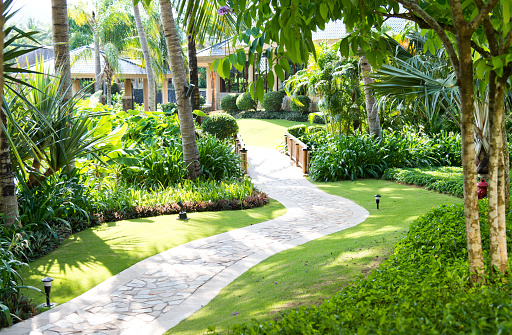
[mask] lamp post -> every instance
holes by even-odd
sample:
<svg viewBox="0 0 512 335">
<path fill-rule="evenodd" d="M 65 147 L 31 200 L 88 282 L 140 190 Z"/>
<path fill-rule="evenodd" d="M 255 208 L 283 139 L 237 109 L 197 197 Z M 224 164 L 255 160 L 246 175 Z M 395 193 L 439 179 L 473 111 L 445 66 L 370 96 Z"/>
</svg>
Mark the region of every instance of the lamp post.
<svg viewBox="0 0 512 335">
<path fill-rule="evenodd" d="M 44 288 L 46 296 L 46 306 L 44 303 L 43 306 L 44 307 L 52 308 L 56 305 L 54 303 L 50 303 L 50 295 L 52 282 L 54 279 L 50 277 L 46 277 L 40 280 L 44 283 Z"/>
<path fill-rule="evenodd" d="M 180 207 L 179 217 L 176 219 L 179 220 L 188 221 L 189 219 L 185 210 L 184 207 L 183 203 L 180 201 L 177 203 Z"/>
<path fill-rule="evenodd" d="M 379 209 L 379 205 L 381 196 L 378 194 L 377 194 L 374 196 L 376 201 L 377 209 Z"/>
</svg>

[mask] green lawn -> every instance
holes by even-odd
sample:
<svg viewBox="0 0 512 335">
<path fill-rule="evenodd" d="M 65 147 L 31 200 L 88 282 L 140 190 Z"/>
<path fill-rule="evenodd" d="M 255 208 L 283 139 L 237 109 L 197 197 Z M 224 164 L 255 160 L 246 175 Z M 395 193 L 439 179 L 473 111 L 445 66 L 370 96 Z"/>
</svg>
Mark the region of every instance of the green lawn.
<svg viewBox="0 0 512 335">
<path fill-rule="evenodd" d="M 23 269 L 24 284 L 42 288 L 41 278 L 48 276 L 54 278 L 52 289 L 52 302 L 62 303 L 80 295 L 105 280 L 144 259 L 179 245 L 198 239 L 218 234 L 235 229 L 276 218 L 286 213 L 286 208 L 276 201 L 271 200 L 270 204 L 263 207 L 246 210 L 214 212 L 188 213 L 190 220 L 186 222 L 176 220 L 177 215 L 120 221 L 91 228 L 70 236 L 57 250 L 31 263 L 29 269 Z M 30 290 L 25 290 L 26 295 L 35 299 L 35 303 L 41 303 L 45 300 L 43 294 Z"/>
<path fill-rule="evenodd" d="M 319 239 L 275 255 L 252 268 L 221 291 L 219 295 L 199 311 L 170 330 L 166 334 L 180 335 L 205 333 L 208 326 L 216 326 L 217 331 L 225 330 L 227 326 L 248 321 L 256 317 L 260 321 L 278 318 L 280 311 L 302 305 L 320 304 L 324 299 L 328 298 L 361 275 L 366 275 L 392 254 L 394 243 L 404 235 L 413 220 L 439 204 L 460 203 L 461 199 L 387 181 L 368 180 L 346 181 L 331 183 L 316 183 L 324 191 L 351 199 L 368 210 L 371 214 L 366 221 L 355 227 Z M 382 196 L 380 210 L 376 209 L 374 197 L 377 193 Z"/>
<path fill-rule="evenodd" d="M 284 142 L 284 134 L 289 127 L 300 124 L 311 125 L 307 122 L 298 122 L 283 120 L 271 120 L 249 119 L 238 119 L 239 131 L 245 144 L 251 146 L 255 146 L 271 148 L 275 148 Z"/>
</svg>

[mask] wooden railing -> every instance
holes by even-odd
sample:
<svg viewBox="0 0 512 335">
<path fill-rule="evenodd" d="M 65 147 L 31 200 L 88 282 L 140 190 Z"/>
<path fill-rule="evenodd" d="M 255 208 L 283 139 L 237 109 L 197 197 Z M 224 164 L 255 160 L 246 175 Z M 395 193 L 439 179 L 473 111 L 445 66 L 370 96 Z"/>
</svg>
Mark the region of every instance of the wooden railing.
<svg viewBox="0 0 512 335">
<path fill-rule="evenodd" d="M 245 173 L 248 174 L 247 152 L 247 150 L 240 134 L 238 132 L 235 136 L 235 148 L 236 152 L 240 157 L 241 162 L 241 166 Z"/>
<path fill-rule="evenodd" d="M 284 136 L 285 140 L 288 150 L 288 154 L 293 162 L 294 160 L 296 167 L 302 167 L 303 174 L 308 174 L 309 168 L 310 159 L 309 154 L 309 150 L 308 146 L 292 135 L 287 132 Z"/>
</svg>

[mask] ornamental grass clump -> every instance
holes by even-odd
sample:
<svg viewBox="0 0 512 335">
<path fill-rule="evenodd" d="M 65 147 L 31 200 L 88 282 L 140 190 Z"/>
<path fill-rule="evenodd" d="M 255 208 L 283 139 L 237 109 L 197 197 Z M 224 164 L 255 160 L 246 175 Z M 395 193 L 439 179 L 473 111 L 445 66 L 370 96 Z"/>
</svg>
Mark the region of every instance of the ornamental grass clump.
<svg viewBox="0 0 512 335">
<path fill-rule="evenodd" d="M 286 329 L 286 334 L 467 334 L 512 334 L 512 324 L 511 320 L 512 300 L 509 293 L 512 288 L 512 282 L 508 276 L 503 280 L 487 280 L 485 285 L 472 286 L 469 279 L 463 204 L 438 206 L 413 222 L 407 235 L 396 244 L 394 254 L 377 269 L 371 272 L 367 278 L 363 278 L 346 287 L 319 306 L 303 307 L 283 313 L 279 320 L 262 323 L 254 322 L 232 326 L 229 334 L 282 334 L 281 330 Z M 484 259 L 489 259 L 489 244 L 487 216 L 488 203 L 482 200 L 479 207 Z M 507 211 L 507 240 L 512 237 L 512 214 Z"/>
</svg>

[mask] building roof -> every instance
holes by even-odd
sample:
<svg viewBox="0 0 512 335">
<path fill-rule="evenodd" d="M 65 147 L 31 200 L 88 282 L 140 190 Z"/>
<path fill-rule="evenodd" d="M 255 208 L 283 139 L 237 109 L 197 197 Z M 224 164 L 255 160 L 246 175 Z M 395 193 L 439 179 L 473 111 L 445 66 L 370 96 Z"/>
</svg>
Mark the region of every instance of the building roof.
<svg viewBox="0 0 512 335">
<path fill-rule="evenodd" d="M 94 47 L 89 45 L 80 47 L 71 51 L 70 50 L 71 62 L 71 75 L 74 77 L 94 77 L 95 71 L 94 57 L 93 59 Z M 118 61 L 119 71 L 116 71 L 116 75 L 123 77 L 146 77 L 146 68 L 135 61 L 135 60 L 122 57 L 119 57 Z M 45 60 L 44 65 L 45 68 L 54 69 L 54 59 L 52 54 L 52 57 Z M 105 63 L 103 57 L 100 57 L 100 67 L 103 68 Z M 34 64 L 30 66 L 34 71 Z M 168 69 L 167 74 L 171 73 Z"/>
</svg>

